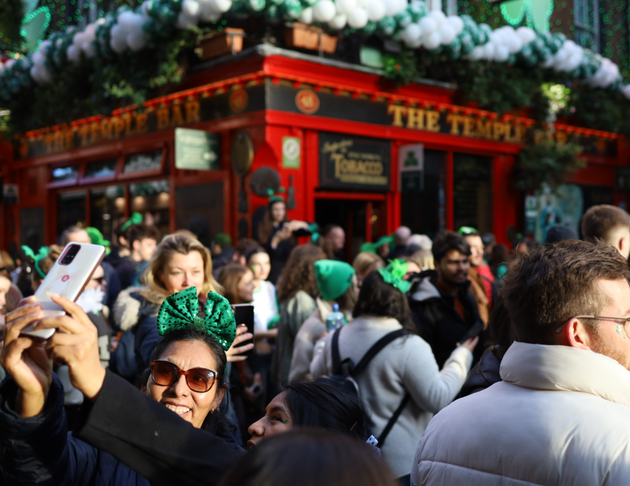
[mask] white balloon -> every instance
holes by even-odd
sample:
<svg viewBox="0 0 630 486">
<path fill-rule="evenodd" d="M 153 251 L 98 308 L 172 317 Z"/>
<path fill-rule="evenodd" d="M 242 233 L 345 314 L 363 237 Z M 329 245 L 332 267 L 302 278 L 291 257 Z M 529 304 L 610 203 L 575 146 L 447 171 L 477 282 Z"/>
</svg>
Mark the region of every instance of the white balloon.
<svg viewBox="0 0 630 486">
<path fill-rule="evenodd" d="M 504 45 L 500 45 L 495 47 L 494 59 L 499 62 L 506 62 L 510 54 L 509 49 Z"/>
<path fill-rule="evenodd" d="M 42 54 L 41 50 L 35 52 L 32 56 L 32 61 L 34 65 L 39 66 L 43 66 L 45 62 L 45 58 L 44 54 Z"/>
<path fill-rule="evenodd" d="M 221 12 L 215 10 L 213 3 L 200 3 L 200 19 L 205 22 L 209 22 L 214 20 L 218 20 L 221 16 Z"/>
<path fill-rule="evenodd" d="M 421 27 L 423 34 L 424 35 L 428 36 L 429 35 L 437 30 L 437 24 L 436 22 L 433 18 L 426 16 L 422 18 L 421 18 L 419 22 L 419 26 Z"/>
<path fill-rule="evenodd" d="M 43 81 L 40 76 L 39 70 L 37 66 L 32 66 L 29 71 L 31 78 L 39 84 L 43 84 Z"/>
<path fill-rule="evenodd" d="M 440 46 L 441 40 L 441 36 L 439 32 L 432 32 L 427 36 L 423 38 L 423 43 L 424 47 L 430 50 L 433 50 Z"/>
<path fill-rule="evenodd" d="M 200 7 L 199 3 L 195 0 L 184 0 L 182 4 L 182 12 L 186 17 L 195 18 L 197 17 L 199 13 Z"/>
<path fill-rule="evenodd" d="M 72 45 L 69 45 L 66 51 L 67 58 L 72 62 L 76 64 L 80 61 L 80 51 L 74 44 L 70 44 Z"/>
<path fill-rule="evenodd" d="M 536 39 L 536 34 L 534 30 L 528 27 L 523 26 L 516 29 L 516 33 L 521 39 L 523 43 L 524 44 L 528 44 L 532 42 L 532 41 Z"/>
<path fill-rule="evenodd" d="M 347 15 L 345 14 L 337 14 L 333 20 L 329 22 L 329 26 L 334 29 L 339 30 L 345 27 L 345 26 L 347 22 Z"/>
<path fill-rule="evenodd" d="M 444 23 L 439 30 L 439 34 L 441 39 L 440 43 L 443 45 L 448 45 L 452 43 L 456 36 L 455 30 L 448 24 Z"/>
<path fill-rule="evenodd" d="M 84 38 L 85 36 L 83 32 L 77 32 L 73 37 L 73 44 L 78 48 L 80 48 L 82 45 L 84 41 Z"/>
<path fill-rule="evenodd" d="M 353 28 L 360 29 L 366 26 L 368 22 L 368 16 L 366 10 L 357 6 L 348 16 L 348 25 Z"/>
<path fill-rule="evenodd" d="M 366 6 L 366 11 L 368 15 L 368 19 L 375 22 L 379 21 L 384 17 L 386 12 L 385 5 L 379 0 L 375 0 Z"/>
<path fill-rule="evenodd" d="M 126 33 L 125 31 L 120 24 L 115 24 L 110 31 L 110 38 L 120 40 L 124 40 L 126 37 Z"/>
<path fill-rule="evenodd" d="M 401 39 L 409 46 L 417 44 L 420 45 L 422 38 L 422 29 L 418 24 L 412 23 L 402 31 L 401 35 Z"/>
<path fill-rule="evenodd" d="M 336 5 L 336 9 L 339 14 L 344 14 L 348 15 L 356 8 L 357 4 L 357 0 L 336 0 L 335 5 Z"/>
<path fill-rule="evenodd" d="M 5 64 L 5 68 L 7 69 L 11 69 L 14 64 L 15 64 L 16 60 L 14 59 L 9 59 Z"/>
<path fill-rule="evenodd" d="M 3 63 L 0 63 L 0 77 L 4 75 L 5 71 L 5 68 Z"/>
<path fill-rule="evenodd" d="M 231 8 L 232 4 L 232 0 L 213 0 L 214 6 L 215 9 L 222 13 L 226 12 Z"/>
<path fill-rule="evenodd" d="M 43 53 L 44 54 L 48 54 L 48 50 L 52 47 L 52 41 L 49 40 L 45 40 L 41 42 L 39 46 L 39 51 Z"/>
<path fill-rule="evenodd" d="M 123 38 L 111 36 L 110 39 L 110 46 L 112 50 L 119 54 L 123 53 L 127 48 L 127 42 L 125 38 Z"/>
<path fill-rule="evenodd" d="M 399 5 L 397 1 L 395 0 L 385 0 L 384 3 L 385 11 L 385 15 L 388 16 L 393 16 L 399 13 Z"/>
<path fill-rule="evenodd" d="M 302 10 L 302 12 L 298 19 L 301 22 L 307 24 L 311 24 L 313 21 L 313 10 L 312 6 Z"/>
<path fill-rule="evenodd" d="M 515 54 L 521 51 L 521 50 L 523 46 L 523 41 L 516 35 L 512 36 L 511 36 L 506 44 L 511 54 Z"/>
<path fill-rule="evenodd" d="M 143 32 L 131 32 L 127 37 L 126 42 L 130 49 L 136 52 L 142 50 L 146 45 L 147 39 Z"/>
<path fill-rule="evenodd" d="M 455 15 L 451 15 L 453 16 L 448 16 L 446 20 L 454 29 L 456 33 L 456 35 L 458 35 L 463 31 L 464 27 L 464 23 L 460 17 Z"/>
<path fill-rule="evenodd" d="M 318 22 L 328 22 L 333 20 L 336 15 L 336 8 L 334 3 L 330 0 L 320 0 L 313 8 L 313 13 L 314 19 Z"/>
<path fill-rule="evenodd" d="M 428 17 L 432 18 L 436 23 L 438 28 L 442 26 L 446 21 L 446 17 L 444 13 L 440 10 L 432 10 L 428 15 Z"/>
<path fill-rule="evenodd" d="M 493 61 L 494 59 L 495 51 L 495 47 L 493 43 L 489 42 L 483 46 L 483 58 L 489 61 Z"/>
<path fill-rule="evenodd" d="M 357 6 L 361 7 L 365 7 L 364 8 L 372 2 L 372 0 L 357 0 Z"/>
<path fill-rule="evenodd" d="M 82 48 L 83 51 L 86 55 L 90 59 L 95 57 L 97 52 L 95 46 L 93 42 L 88 42 L 90 43 L 85 42 Z"/>
<path fill-rule="evenodd" d="M 117 18 L 117 22 L 123 29 L 127 30 L 131 30 L 136 22 L 135 19 L 136 15 L 131 11 L 125 10 L 119 14 Z"/>
<path fill-rule="evenodd" d="M 555 56 L 551 56 L 545 60 L 541 65 L 544 68 L 551 68 L 556 63 L 556 59 Z"/>
<path fill-rule="evenodd" d="M 483 47 L 479 46 L 477 46 L 469 53 L 468 57 L 470 60 L 475 61 L 482 59 L 483 55 L 484 55 L 484 51 Z"/>
</svg>

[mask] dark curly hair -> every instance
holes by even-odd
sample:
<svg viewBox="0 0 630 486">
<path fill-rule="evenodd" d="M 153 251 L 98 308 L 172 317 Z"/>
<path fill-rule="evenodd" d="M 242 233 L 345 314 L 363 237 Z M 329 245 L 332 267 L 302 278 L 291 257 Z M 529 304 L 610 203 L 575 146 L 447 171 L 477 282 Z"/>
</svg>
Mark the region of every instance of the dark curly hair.
<svg viewBox="0 0 630 486">
<path fill-rule="evenodd" d="M 319 260 L 325 259 L 326 257 L 322 249 L 313 245 L 309 244 L 294 248 L 291 253 L 286 265 L 283 270 L 277 286 L 277 295 L 278 301 L 282 303 L 295 295 L 298 291 L 302 290 L 314 298 L 317 294 L 318 290 L 314 270 L 314 263 Z"/>
</svg>

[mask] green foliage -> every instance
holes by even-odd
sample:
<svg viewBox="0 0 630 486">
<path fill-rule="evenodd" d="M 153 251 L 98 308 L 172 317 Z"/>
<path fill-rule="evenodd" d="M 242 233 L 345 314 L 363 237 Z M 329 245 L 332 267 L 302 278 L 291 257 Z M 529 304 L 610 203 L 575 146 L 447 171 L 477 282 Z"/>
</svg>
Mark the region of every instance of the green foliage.
<svg viewBox="0 0 630 486">
<path fill-rule="evenodd" d="M 413 51 L 404 49 L 399 53 L 385 53 L 382 58 L 384 71 L 384 77 L 393 81 L 400 85 L 408 84 L 419 77 L 420 77 L 420 72 L 418 68 L 418 61 Z"/>
<path fill-rule="evenodd" d="M 586 166 L 586 161 L 579 157 L 582 148 L 575 143 L 560 144 L 543 136 L 541 140 L 530 146 L 523 148 L 519 153 L 515 170 L 515 186 L 522 190 L 536 190 L 545 184 L 555 188 L 565 182 L 575 171 Z"/>
<path fill-rule="evenodd" d="M 17 47 L 21 42 L 21 35 L 20 31 L 21 27 L 21 23 L 24 16 L 24 6 L 22 0 L 0 0 L 0 36 L 4 42 Z"/>
<path fill-rule="evenodd" d="M 594 89 L 581 86 L 571 89 L 568 102 L 561 114 L 568 117 L 569 121 L 574 124 L 594 129 L 630 135 L 630 100 L 626 99 L 622 93 L 604 89 Z"/>
</svg>

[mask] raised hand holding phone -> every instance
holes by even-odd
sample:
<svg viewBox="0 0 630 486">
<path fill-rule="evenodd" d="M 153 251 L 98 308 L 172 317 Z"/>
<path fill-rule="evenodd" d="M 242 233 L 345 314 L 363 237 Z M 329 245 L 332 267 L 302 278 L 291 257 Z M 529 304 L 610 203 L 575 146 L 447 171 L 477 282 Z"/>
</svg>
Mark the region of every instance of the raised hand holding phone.
<svg viewBox="0 0 630 486">
<path fill-rule="evenodd" d="M 51 299 L 51 295 L 56 294 L 60 295 L 71 301 L 75 301 L 81 293 L 105 255 L 105 250 L 104 246 L 71 242 L 66 246 L 61 254 L 41 283 L 34 296 L 45 316 L 61 316 L 65 315 L 64 309 Z M 50 338 L 55 331 L 54 328 L 35 330 L 32 326 L 28 326 L 22 330 L 21 334 L 45 340 Z"/>
</svg>

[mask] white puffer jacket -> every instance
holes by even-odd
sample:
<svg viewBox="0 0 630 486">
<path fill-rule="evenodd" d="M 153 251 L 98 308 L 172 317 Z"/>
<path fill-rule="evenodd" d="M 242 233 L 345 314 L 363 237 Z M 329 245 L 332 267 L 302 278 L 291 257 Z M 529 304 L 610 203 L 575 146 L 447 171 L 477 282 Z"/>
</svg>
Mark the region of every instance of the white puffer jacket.
<svg viewBox="0 0 630 486">
<path fill-rule="evenodd" d="M 569 347 L 526 344 L 517 342 L 512 345 L 503 359 L 500 372 L 503 380 L 487 389 L 455 402 L 436 415 L 427 428 L 416 454 L 411 477 L 412 485 L 451 486 L 505 486 L 550 485 L 569 486 L 630 485 L 630 372 L 617 362 L 601 354 Z"/>
</svg>

